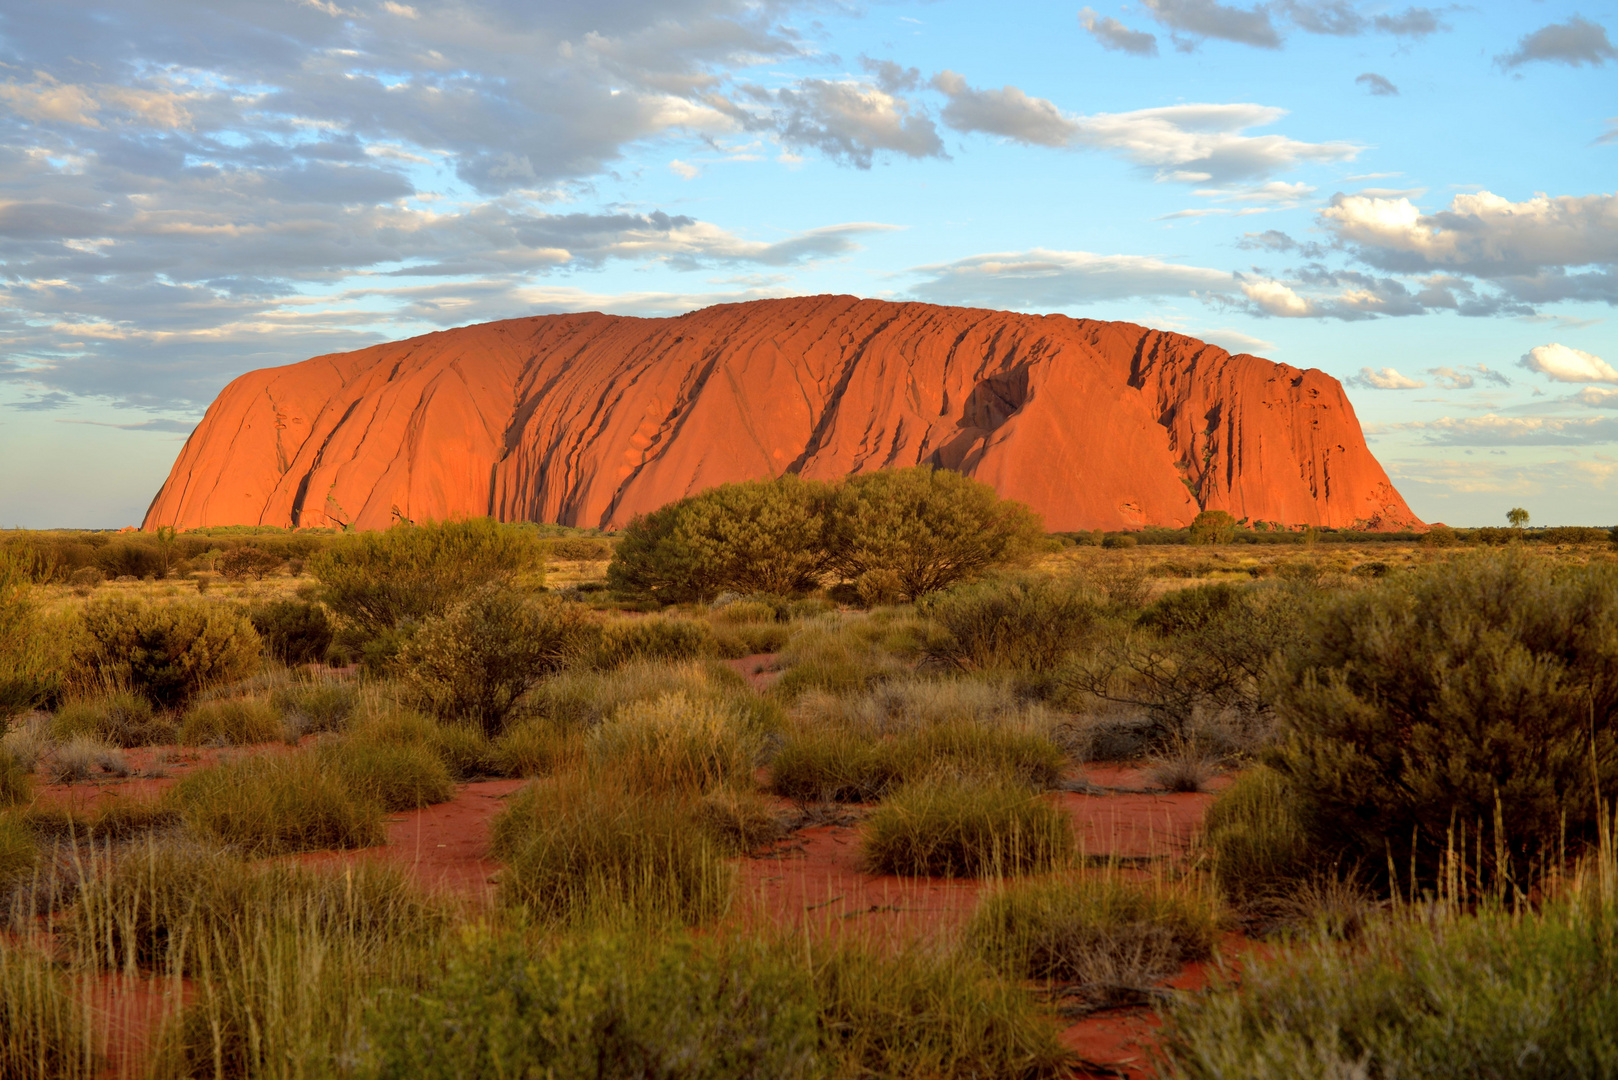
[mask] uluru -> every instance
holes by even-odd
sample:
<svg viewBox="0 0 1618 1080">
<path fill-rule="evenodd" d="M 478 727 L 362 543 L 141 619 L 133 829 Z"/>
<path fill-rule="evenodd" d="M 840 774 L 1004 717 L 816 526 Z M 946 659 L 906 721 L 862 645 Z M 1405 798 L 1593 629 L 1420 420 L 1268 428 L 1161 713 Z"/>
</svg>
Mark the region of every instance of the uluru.
<svg viewBox="0 0 1618 1080">
<path fill-rule="evenodd" d="M 714 306 L 669 319 L 564 313 L 474 325 L 244 374 L 227 385 L 195 429 L 146 514 L 144 528 L 234 525 L 385 527 L 395 521 L 467 516 L 615 528 L 667 502 L 718 484 L 794 472 L 821 479 L 923 463 L 959 470 L 1032 507 L 1053 531 L 1186 525 L 1204 508 L 1285 526 L 1397 529 L 1421 525 L 1369 450 L 1341 383 L 1318 369 L 1301 369 L 1134 324 L 834 296 L 815 296 Z"/>
</svg>

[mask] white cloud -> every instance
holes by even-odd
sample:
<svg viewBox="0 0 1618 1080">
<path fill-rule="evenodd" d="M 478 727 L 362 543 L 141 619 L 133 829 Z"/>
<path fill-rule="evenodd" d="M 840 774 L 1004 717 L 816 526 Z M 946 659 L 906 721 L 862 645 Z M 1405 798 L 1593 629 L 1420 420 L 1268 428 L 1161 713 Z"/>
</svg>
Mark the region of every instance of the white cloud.
<svg viewBox="0 0 1618 1080">
<path fill-rule="evenodd" d="M 1587 406 L 1594 408 L 1605 408 L 1618 409 L 1618 390 L 1609 390 L 1587 385 L 1575 395 L 1574 399 Z"/>
<path fill-rule="evenodd" d="M 1359 375 L 1348 380 L 1351 384 L 1369 388 L 1391 390 L 1403 390 L 1420 389 L 1427 386 L 1426 382 L 1405 376 L 1392 367 L 1384 367 L 1377 371 L 1365 366 Z"/>
<path fill-rule="evenodd" d="M 931 302 L 1017 308 L 1064 309 L 1095 301 L 1164 296 L 1200 296 L 1233 292 L 1235 280 L 1229 272 L 1170 263 L 1149 257 L 1035 249 L 1027 251 L 975 255 L 948 263 L 917 267 L 913 272 L 930 276 L 911 290 L 917 298 Z"/>
<path fill-rule="evenodd" d="M 1618 417 L 1573 418 L 1522 416 L 1503 416 L 1490 413 L 1481 416 L 1456 419 L 1447 417 L 1432 421 L 1418 421 L 1382 425 L 1381 432 L 1404 431 L 1422 434 L 1427 442 L 1435 444 L 1470 446 L 1511 446 L 1592 445 L 1618 442 Z"/>
<path fill-rule="evenodd" d="M 1241 288 L 1243 293 L 1262 313 L 1280 317 L 1307 317 L 1317 314 L 1315 306 L 1287 285 L 1277 281 L 1265 279 L 1242 281 Z"/>
<path fill-rule="evenodd" d="M 1141 167 L 1153 170 L 1159 180 L 1223 184 L 1266 176 L 1304 163 L 1351 160 L 1362 148 L 1347 142 L 1308 143 L 1278 135 L 1248 135 L 1248 129 L 1273 125 L 1286 115 L 1285 109 L 1248 103 L 1174 105 L 1122 113 L 1068 114 L 1047 99 L 1032 97 L 1013 85 L 990 91 L 974 89 L 956 72 L 944 71 L 934 78 L 934 86 L 950 98 L 941 115 L 945 125 L 962 132 L 981 132 L 1043 146 L 1098 149 L 1115 153 Z"/>
<path fill-rule="evenodd" d="M 1504 68 L 1516 67 L 1529 62 L 1556 62 L 1576 67 L 1585 64 L 1595 67 L 1601 66 L 1608 60 L 1618 60 L 1618 52 L 1609 40 L 1604 27 L 1576 15 L 1562 23 L 1550 24 L 1523 37 L 1514 52 L 1496 57 L 1497 62 Z"/>
<path fill-rule="evenodd" d="M 669 169 L 685 180 L 692 180 L 701 174 L 701 169 L 697 166 L 678 159 L 674 159 L 669 162 Z"/>
<path fill-rule="evenodd" d="M 1598 356 L 1556 343 L 1533 347 L 1520 361 L 1522 366 L 1559 382 L 1605 382 L 1618 383 L 1618 370 Z"/>
<path fill-rule="evenodd" d="M 932 120 L 905 98 L 864 82 L 807 79 L 775 94 L 778 113 L 775 119 L 782 139 L 790 145 L 815 147 L 827 155 L 862 168 L 869 168 L 877 151 L 891 151 L 915 158 L 944 156 L 944 148 Z"/>
<path fill-rule="evenodd" d="M 1495 371 L 1480 363 L 1474 366 L 1444 366 L 1428 369 L 1427 373 L 1435 378 L 1441 388 L 1452 390 L 1472 389 L 1479 378 L 1495 386 L 1510 386 L 1510 380 L 1499 372 Z"/>
<path fill-rule="evenodd" d="M 1103 47 L 1142 56 L 1155 56 L 1158 52 L 1156 37 L 1151 33 L 1133 30 L 1112 17 L 1102 17 L 1088 6 L 1079 11 L 1079 22 Z"/>
</svg>

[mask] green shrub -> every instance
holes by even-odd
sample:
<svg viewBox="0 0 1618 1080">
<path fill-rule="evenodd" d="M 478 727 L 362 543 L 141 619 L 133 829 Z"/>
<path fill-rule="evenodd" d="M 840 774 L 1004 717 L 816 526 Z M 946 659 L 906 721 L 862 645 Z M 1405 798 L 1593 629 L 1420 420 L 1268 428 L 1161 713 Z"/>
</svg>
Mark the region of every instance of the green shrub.
<svg viewBox="0 0 1618 1080">
<path fill-rule="evenodd" d="M 73 1080 L 101 1075 L 98 1053 L 100 1042 L 89 999 L 75 984 L 73 976 L 36 949 L 0 939 L 0 1077 L 4 1080 L 31 1080 L 48 1077 L 52 1080 Z"/>
<path fill-rule="evenodd" d="M 260 699 L 224 699 L 197 703 L 186 712 L 180 725 L 179 739 L 183 746 L 238 746 L 281 741 L 287 733 L 280 712 L 268 702 Z"/>
<path fill-rule="evenodd" d="M 603 629 L 593 657 L 593 665 L 601 669 L 610 670 L 630 663 L 663 661 L 672 662 L 695 660 L 715 652 L 715 636 L 711 627 L 705 623 L 687 619 L 655 617 L 621 620 L 610 623 Z"/>
<path fill-rule="evenodd" d="M 683 790 L 701 792 L 733 780 L 750 778 L 760 748 L 758 739 L 744 727 L 743 719 L 722 703 L 677 692 L 649 701 L 632 702 L 621 707 L 607 721 L 591 730 L 586 740 L 588 759 L 595 767 L 611 771 L 635 791 Z"/>
<path fill-rule="evenodd" d="M 1054 670 L 1068 655 L 1084 647 L 1098 620 L 1097 606 L 1081 592 L 1069 585 L 1045 579 L 1018 579 L 959 586 L 927 597 L 918 607 L 920 613 L 937 624 L 939 631 L 927 637 L 927 659 L 967 671 L 1020 671 L 1043 672 Z"/>
<path fill-rule="evenodd" d="M 0 814 L 0 897 L 5 896 L 9 887 L 29 875 L 37 864 L 38 854 L 33 832 L 18 814 Z"/>
<path fill-rule="evenodd" d="M 257 605 L 250 609 L 249 616 L 268 653 L 285 664 L 292 666 L 319 662 L 324 659 L 333 639 L 333 629 L 322 605 L 299 600 L 276 600 Z"/>
<path fill-rule="evenodd" d="M 494 853 L 508 862 L 499 885 L 503 901 L 524 907 L 546 920 L 630 917 L 698 924 L 718 916 L 727 908 L 736 872 L 721 847 L 698 826 L 692 805 L 683 794 L 632 792 L 610 779 L 573 776 L 532 783 L 491 825 L 491 840 Z"/>
<path fill-rule="evenodd" d="M 384 995 L 368 1018 L 378 1080 L 480 1077 L 638 1077 L 647 1080 L 817 1080 L 821 1075 L 813 987 L 801 965 L 766 949 L 685 939 L 654 941 L 637 934 L 617 932 L 565 940 L 557 947 L 540 953 L 512 936 L 471 938 L 452 953 L 443 970 L 417 992 Z"/>
<path fill-rule="evenodd" d="M 63 704 L 51 719 L 49 730 L 52 740 L 66 741 L 76 737 L 88 737 L 119 747 L 135 747 L 171 743 L 176 735 L 175 725 L 169 719 L 156 713 L 150 701 L 127 690 Z"/>
<path fill-rule="evenodd" d="M 417 622 L 442 614 L 472 591 L 489 585 L 534 587 L 543 584 L 543 559 L 540 545 L 532 531 L 484 518 L 397 526 L 387 530 L 352 534 L 326 548 L 309 562 L 308 569 L 325 587 L 324 600 L 334 613 L 373 636 L 396 628 L 406 621 Z"/>
<path fill-rule="evenodd" d="M 1618 794 L 1618 606 L 1618 566 L 1554 566 L 1520 551 L 1474 555 L 1383 580 L 1341 597 L 1324 612 L 1277 682 L 1285 742 L 1269 759 L 1287 781 L 1316 857 L 1384 876 L 1390 863 L 1430 885 L 1441 871 L 1447 848 L 1477 853 L 1475 871 L 1485 882 L 1509 879 L 1525 889 L 1533 879 L 1530 864 L 1555 856 L 1564 842 L 1577 847 L 1596 838 L 1597 794 L 1610 803 Z"/>
<path fill-rule="evenodd" d="M 1016 561 L 1044 546 L 1044 532 L 1039 517 L 1018 502 L 1000 499 L 992 487 L 950 470 L 922 466 L 854 475 L 837 488 L 829 506 L 826 535 L 833 568 L 857 585 L 867 577 L 888 577 L 899 598 L 914 599 Z"/>
<path fill-rule="evenodd" d="M 1260 766 L 1242 773 L 1210 806 L 1202 824 L 1201 846 L 1222 889 L 1235 899 L 1263 901 L 1273 899 L 1310 874 L 1332 868 L 1319 866 L 1319 852 L 1312 850 L 1298 813 L 1297 801 L 1282 777 L 1272 769 Z"/>
<path fill-rule="evenodd" d="M 185 777 L 168 795 L 190 828 L 200 836 L 237 847 L 256 856 L 372 846 L 385 841 L 381 808 L 373 801 L 356 796 L 310 752 L 252 756 L 231 763 L 197 771 Z"/>
<path fill-rule="evenodd" d="M 789 474 L 773 479 L 726 484 L 667 505 L 654 512 L 636 517 L 621 533 L 608 568 L 608 583 L 615 592 L 667 601 L 706 600 L 726 591 L 787 596 L 815 588 L 829 558 L 822 537 L 829 486 Z"/>
<path fill-rule="evenodd" d="M 542 677 L 561 668 L 579 652 L 591 626 L 581 606 L 534 599 L 505 588 L 489 587 L 472 591 L 440 617 L 428 619 L 400 651 L 397 664 L 407 685 L 442 718 L 477 724 L 491 735 L 498 734 L 519 698 Z"/>
<path fill-rule="evenodd" d="M 351 738 L 338 744 L 320 748 L 319 755 L 322 765 L 336 775 L 345 788 L 364 801 L 377 803 L 384 811 L 393 812 L 418 809 L 450 800 L 455 795 L 455 784 L 444 763 L 431 748 L 419 743 L 395 745 L 355 740 Z"/>
<path fill-rule="evenodd" d="M 29 802 L 32 797 L 33 781 L 32 770 L 24 767 L 23 763 L 13 754 L 4 748 L 0 748 L 0 809 Z"/>
<path fill-rule="evenodd" d="M 112 596 L 95 599 L 85 606 L 72 658 L 76 677 L 91 689 L 116 688 L 139 692 L 162 708 L 179 708 L 202 689 L 243 679 L 258 671 L 261 640 L 249 621 L 235 608 L 225 604 L 177 601 L 155 605 L 131 598 Z"/>
<path fill-rule="evenodd" d="M 1177 973 L 1184 964 L 1209 958 L 1219 929 L 1219 911 L 1207 897 L 1160 883 L 1133 883 L 1108 874 L 1006 885 L 983 899 L 966 930 L 967 940 L 1005 977 L 1079 984 L 1089 1007 L 1142 1003 L 1142 989 Z"/>
<path fill-rule="evenodd" d="M 1618 936 L 1618 909 L 1609 901 L 1594 908 L 1562 902 L 1514 913 L 1486 907 L 1473 917 L 1445 911 L 1438 922 L 1401 917 L 1373 921 L 1349 949 L 1324 937 L 1295 944 L 1269 959 L 1244 959 L 1239 986 L 1221 983 L 1206 993 L 1175 997 L 1164 1030 L 1164 1076 L 1184 1080 L 1238 1077 L 1268 1080 L 1297 1077 L 1508 1077 L 1541 1080 L 1618 1076 L 1618 979 L 1614 979 L 1614 941 Z"/>
<path fill-rule="evenodd" d="M 251 545 L 242 545 L 224 552 L 217 561 L 217 569 L 224 577 L 234 580 L 243 580 L 249 577 L 261 581 L 266 576 L 280 569 L 285 560 L 280 556 Z"/>
<path fill-rule="evenodd" d="M 972 877 L 1037 872 L 1065 863 L 1074 848 L 1073 829 L 1066 815 L 1052 803 L 1017 785 L 935 776 L 909 783 L 888 799 L 866 820 L 862 848 L 866 864 L 874 872 L 907 875 Z"/>
<path fill-rule="evenodd" d="M 581 537 L 564 537 L 545 541 L 543 547 L 549 557 L 561 561 L 603 561 L 611 558 L 614 546 L 610 540 Z"/>
<path fill-rule="evenodd" d="M 333 678 L 313 678 L 277 686 L 271 695 L 270 702 L 281 713 L 283 722 L 289 731 L 300 735 L 340 730 L 357 709 L 358 692 L 354 684 Z"/>
</svg>

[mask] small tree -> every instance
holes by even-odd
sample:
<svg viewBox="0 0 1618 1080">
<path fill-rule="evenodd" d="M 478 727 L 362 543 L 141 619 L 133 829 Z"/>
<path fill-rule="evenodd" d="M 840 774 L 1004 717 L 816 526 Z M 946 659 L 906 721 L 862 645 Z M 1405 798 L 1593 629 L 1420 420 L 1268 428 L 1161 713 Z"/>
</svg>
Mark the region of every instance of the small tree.
<svg viewBox="0 0 1618 1080">
<path fill-rule="evenodd" d="M 253 546 L 239 546 L 225 553 L 218 561 L 219 571 L 227 578 L 234 580 L 245 580 L 248 576 L 259 581 L 282 566 L 283 560 L 277 555 Z"/>
<path fill-rule="evenodd" d="M 492 736 L 502 732 L 507 717 L 523 694 L 539 680 L 563 666 L 595 636 L 582 606 L 532 598 L 493 584 L 472 591 L 441 616 L 428 619 L 400 651 L 396 662 L 404 679 L 435 712 L 446 719 L 476 723 Z"/>
<path fill-rule="evenodd" d="M 1233 542 L 1238 524 L 1231 514 L 1222 510 L 1205 510 L 1200 512 L 1189 527 L 1189 542 L 1198 545 L 1228 544 Z"/>
<path fill-rule="evenodd" d="M 261 639 L 243 611 L 231 605 L 205 602 L 152 604 L 131 598 L 114 596 L 93 601 L 84 608 L 80 633 L 74 643 L 72 678 L 78 682 L 77 690 L 128 689 L 144 695 L 161 707 L 181 708 L 196 693 L 210 686 L 236 681 L 256 673 L 260 663 Z"/>
<path fill-rule="evenodd" d="M 826 536 L 833 567 L 858 586 L 863 578 L 879 579 L 882 592 L 892 588 L 902 599 L 914 599 L 1019 560 L 1036 550 L 1044 539 L 1042 520 L 1021 503 L 1000 498 L 993 488 L 954 471 L 923 466 L 897 470 L 886 470 L 853 476 L 838 488 L 830 502 Z"/>
<path fill-rule="evenodd" d="M 1520 530 L 1530 522 L 1530 513 L 1525 509 L 1518 506 L 1509 510 L 1506 515 L 1508 522 L 1512 528 Z"/>
</svg>

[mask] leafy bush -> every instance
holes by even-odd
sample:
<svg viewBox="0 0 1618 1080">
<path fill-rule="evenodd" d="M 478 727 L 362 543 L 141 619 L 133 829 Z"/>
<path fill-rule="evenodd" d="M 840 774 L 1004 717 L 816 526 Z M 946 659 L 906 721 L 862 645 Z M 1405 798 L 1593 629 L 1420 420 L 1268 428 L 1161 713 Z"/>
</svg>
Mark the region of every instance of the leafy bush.
<svg viewBox="0 0 1618 1080">
<path fill-rule="evenodd" d="M 1610 897 L 1602 904 L 1561 901 L 1515 913 L 1486 907 L 1473 917 L 1450 911 L 1436 926 L 1423 919 L 1395 917 L 1372 922 L 1349 950 L 1325 937 L 1299 943 L 1268 960 L 1249 958 L 1242 965 L 1240 986 L 1224 983 L 1203 994 L 1179 996 L 1170 1005 L 1164 1036 L 1166 1077 L 1187 1080 L 1239 1077 L 1268 1080 L 1297 1077 L 1510 1077 L 1537 1080 L 1618 1076 L 1618 979 L 1614 978 L 1613 942 L 1618 934 L 1618 910 Z"/>
<path fill-rule="evenodd" d="M 197 703 L 187 711 L 180 725 L 179 736 L 181 744 L 188 746 L 238 746 L 281 741 L 287 732 L 280 712 L 269 702 L 257 699 L 225 699 Z"/>
<path fill-rule="evenodd" d="M 249 757 L 228 764 L 200 770 L 185 777 L 167 796 L 181 812 L 188 826 L 200 836 L 235 846 L 256 856 L 371 846 L 385 841 L 381 808 L 373 801 L 354 795 L 331 770 L 324 768 L 313 753 L 303 752 Z"/>
<path fill-rule="evenodd" d="M 379 1080 L 512 1076 L 598 1077 L 631 1076 L 653 1080 L 817 1080 L 822 1075 L 812 982 L 799 963 L 762 948 L 688 940 L 650 941 L 638 934 L 618 933 L 567 939 L 559 947 L 538 953 L 515 937 L 473 937 L 451 955 L 443 971 L 417 992 L 386 995 L 371 1013 L 368 1026 Z"/>
<path fill-rule="evenodd" d="M 1341 597 L 1325 611 L 1278 681 L 1277 702 L 1287 739 L 1269 759 L 1287 781 L 1312 844 L 1327 857 L 1383 875 L 1390 862 L 1430 883 L 1439 872 L 1446 848 L 1481 849 L 1476 873 L 1487 879 L 1507 878 L 1526 888 L 1531 862 L 1553 856 L 1564 840 L 1576 846 L 1596 838 L 1598 796 L 1611 802 L 1618 794 L 1618 584 L 1618 566 L 1555 567 L 1519 551 L 1476 555 L 1390 578 Z"/>
<path fill-rule="evenodd" d="M 1137 626 L 1149 632 L 1107 640 L 1091 660 L 1065 669 L 1060 678 L 1070 692 L 1145 709 L 1152 721 L 1154 742 L 1189 740 L 1195 714 L 1228 712 L 1249 728 L 1266 724 L 1273 703 L 1265 675 L 1274 656 L 1300 640 L 1306 605 L 1295 594 L 1266 586 L 1239 587 L 1221 583 L 1184 589 L 1160 599 L 1140 615 Z"/>
<path fill-rule="evenodd" d="M 441 717 L 475 723 L 492 735 L 499 732 L 519 698 L 542 677 L 561 668 L 579 651 L 591 626 L 582 607 L 561 602 L 536 600 L 502 587 L 484 587 L 472 592 L 441 616 L 427 620 L 401 651 L 397 662 L 406 683 Z"/>
<path fill-rule="evenodd" d="M 505 902 L 524 906 L 546 920 L 614 917 L 626 913 L 642 919 L 700 923 L 721 914 L 728 905 L 736 870 L 725 860 L 725 851 L 696 824 L 691 803 L 682 794 L 634 792 L 611 780 L 577 775 L 532 783 L 490 827 L 494 853 L 508 861 L 499 889 Z"/>
<path fill-rule="evenodd" d="M 279 569 L 285 561 L 282 557 L 255 547 L 243 545 L 225 552 L 217 561 L 217 568 L 224 577 L 234 580 L 243 580 L 250 577 L 258 581 Z"/>
<path fill-rule="evenodd" d="M 862 846 L 865 863 L 874 872 L 906 875 L 974 877 L 1036 872 L 1059 866 L 1070 858 L 1075 843 L 1069 819 L 1059 808 L 1022 786 L 936 776 L 907 784 L 878 808 L 867 821 Z"/>
<path fill-rule="evenodd" d="M 823 537 L 829 486 L 790 474 L 773 479 L 727 484 L 678 501 L 634 519 L 621 533 L 608 569 L 608 584 L 617 592 L 668 601 L 707 600 L 724 591 L 788 596 L 815 588 L 829 560 Z"/>
<path fill-rule="evenodd" d="M 826 535 L 833 568 L 857 585 L 868 577 L 887 577 L 901 599 L 914 599 L 1015 561 L 1043 546 L 1044 534 L 1039 517 L 1020 503 L 1000 499 L 992 487 L 949 470 L 922 466 L 854 475 L 837 488 L 829 506 Z"/>
<path fill-rule="evenodd" d="M 393 812 L 418 809 L 450 800 L 456 794 L 454 781 L 441 759 L 428 747 L 419 743 L 393 745 L 350 739 L 319 750 L 322 765 L 336 775 L 343 785 L 361 799 L 378 804 L 384 811 Z"/>
<path fill-rule="evenodd" d="M 619 620 L 608 624 L 603 630 L 592 658 L 593 666 L 604 669 L 611 669 L 639 661 L 677 661 L 694 660 L 713 652 L 715 635 L 708 624 L 687 619 L 655 617 Z"/>
<path fill-rule="evenodd" d="M 127 597 L 102 597 L 87 604 L 81 618 L 81 631 L 73 647 L 74 677 L 94 690 L 103 689 L 95 684 L 141 693 L 163 708 L 180 708 L 195 694 L 208 687 L 252 676 L 259 666 L 260 638 L 244 615 L 227 604 L 176 601 L 157 605 Z"/>
<path fill-rule="evenodd" d="M 1144 989 L 1178 972 L 1184 964 L 1210 957 L 1219 927 L 1219 912 L 1207 897 L 1163 884 L 1126 882 L 1112 875 L 1083 877 L 1006 885 L 983 899 L 966 930 L 967 940 L 1005 977 L 1077 984 L 1084 1006 L 1094 1009 L 1148 1003 Z"/>
<path fill-rule="evenodd" d="M 1084 646 L 1099 617 L 1095 604 L 1073 587 L 1046 579 L 1021 579 L 960 586 L 928 596 L 917 609 L 939 626 L 939 632 L 928 636 L 927 655 L 930 660 L 970 671 L 1001 670 L 1043 672 L 1053 670 L 1071 653 Z"/>
<path fill-rule="evenodd" d="M 564 537 L 545 541 L 544 549 L 551 558 L 562 561 L 602 561 L 610 559 L 613 553 L 613 544 L 610 540 L 582 537 Z"/>
<path fill-rule="evenodd" d="M 175 727 L 169 719 L 156 713 L 150 701 L 134 692 L 123 691 L 92 698 L 68 702 L 60 707 L 51 719 L 49 731 L 55 741 L 65 741 L 78 736 L 86 736 L 120 747 L 135 747 L 170 743 L 176 737 Z"/>
<path fill-rule="evenodd" d="M 333 640 L 333 629 L 323 607 L 318 604 L 296 600 L 278 600 L 257 605 L 250 609 L 249 618 L 270 655 L 290 666 L 319 662 L 323 660 Z"/>
<path fill-rule="evenodd" d="M 387 530 L 354 534 L 323 550 L 308 563 L 308 569 L 325 587 L 324 600 L 334 613 L 374 636 L 408 621 L 420 621 L 443 613 L 472 591 L 490 585 L 532 587 L 543 583 L 543 553 L 535 536 L 529 530 L 484 518 L 397 526 Z"/>
</svg>

